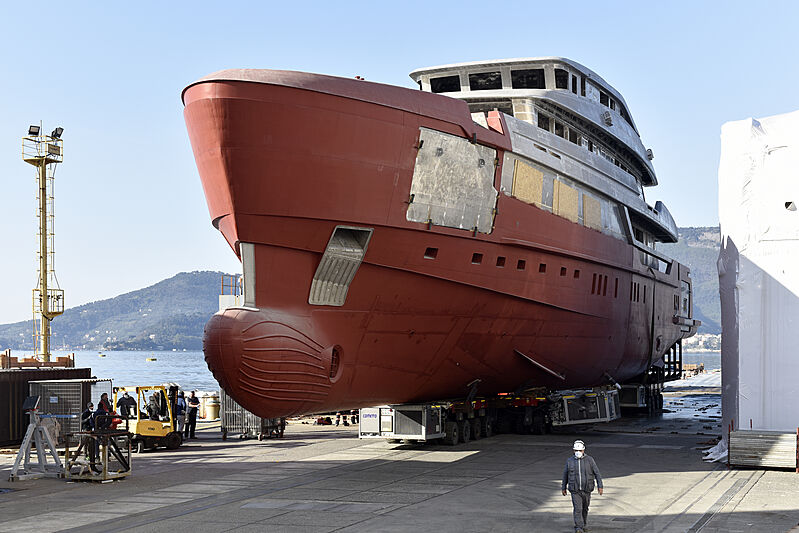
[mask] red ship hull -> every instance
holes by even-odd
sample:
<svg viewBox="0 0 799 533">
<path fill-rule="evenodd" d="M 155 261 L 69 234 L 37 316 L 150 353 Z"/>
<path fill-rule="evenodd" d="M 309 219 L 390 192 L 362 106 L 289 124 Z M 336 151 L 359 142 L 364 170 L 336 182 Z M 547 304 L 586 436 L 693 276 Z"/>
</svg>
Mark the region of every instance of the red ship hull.
<svg viewBox="0 0 799 533">
<path fill-rule="evenodd" d="M 226 392 L 247 409 L 265 418 L 376 405 L 464 398 L 476 379 L 480 396 L 538 386 L 561 389 L 608 384 L 608 375 L 621 382 L 640 374 L 686 333 L 672 323 L 674 295 L 679 294 L 681 280 L 689 281 L 687 269 L 675 263 L 668 275 L 642 266 L 636 250 L 628 244 L 500 193 L 493 232 L 486 234 L 407 221 L 406 216 L 421 126 L 462 137 L 502 152 L 511 148 L 500 114 L 493 115 L 490 129 L 475 127 L 464 102 L 418 91 L 352 80 L 292 72 L 260 71 L 249 79 L 210 79 L 191 86 L 184 91 L 185 118 L 212 220 L 239 256 L 241 243 L 253 244 L 254 308 L 231 308 L 215 315 L 206 326 L 204 349 L 209 368 Z M 340 224 L 373 229 L 366 254 L 351 283 L 343 306 L 309 305 L 310 284 L 333 231 Z M 651 296 L 634 302 L 634 284 Z M 437 250 L 433 258 L 424 257 L 429 248 Z M 482 254 L 480 264 L 473 264 L 474 254 Z"/>
</svg>

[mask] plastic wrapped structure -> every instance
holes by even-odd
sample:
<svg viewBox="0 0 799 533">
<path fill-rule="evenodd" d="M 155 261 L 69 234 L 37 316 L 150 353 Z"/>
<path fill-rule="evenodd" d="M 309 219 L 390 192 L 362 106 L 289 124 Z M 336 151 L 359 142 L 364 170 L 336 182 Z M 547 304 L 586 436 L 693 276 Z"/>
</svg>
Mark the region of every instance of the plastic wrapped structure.
<svg viewBox="0 0 799 533">
<path fill-rule="evenodd" d="M 799 249 L 799 111 L 760 119 L 748 119 L 724 124 L 721 131 L 721 156 L 719 170 L 719 213 L 722 241 L 718 263 L 722 318 L 722 396 L 724 428 L 795 432 L 799 422 L 799 409 L 796 405 L 799 390 Z"/>
</svg>

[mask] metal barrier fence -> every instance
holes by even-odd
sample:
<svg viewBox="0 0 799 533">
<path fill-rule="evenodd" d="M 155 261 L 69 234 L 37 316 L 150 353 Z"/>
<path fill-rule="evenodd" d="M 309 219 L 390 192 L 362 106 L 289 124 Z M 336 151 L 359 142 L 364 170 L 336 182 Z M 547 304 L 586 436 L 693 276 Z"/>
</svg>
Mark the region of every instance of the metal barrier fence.
<svg viewBox="0 0 799 533">
<path fill-rule="evenodd" d="M 81 432 L 80 415 L 86 408 L 86 404 L 90 401 L 97 407 L 101 394 L 106 392 L 112 399 L 112 381 L 108 379 L 92 379 L 66 379 L 29 381 L 29 395 L 34 396 L 40 396 L 40 413 L 44 415 L 79 415 L 74 418 L 64 419 L 58 419 L 61 425 L 58 441 L 64 442 L 64 435 Z M 73 439 L 72 443 L 77 442 Z"/>
<path fill-rule="evenodd" d="M 223 440 L 227 438 L 228 434 L 238 434 L 241 439 L 251 437 L 261 439 L 272 437 L 282 437 L 285 427 L 285 419 L 275 418 L 261 418 L 248 411 L 235 402 L 224 390 L 220 388 L 220 419 L 222 436 Z"/>
</svg>

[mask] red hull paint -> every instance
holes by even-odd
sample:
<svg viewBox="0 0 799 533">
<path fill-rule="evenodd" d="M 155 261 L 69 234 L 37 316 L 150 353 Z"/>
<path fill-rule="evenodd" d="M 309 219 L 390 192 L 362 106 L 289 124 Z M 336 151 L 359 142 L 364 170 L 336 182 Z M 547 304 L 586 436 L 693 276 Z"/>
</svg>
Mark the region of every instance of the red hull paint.
<svg viewBox="0 0 799 533">
<path fill-rule="evenodd" d="M 501 151 L 511 149 L 499 114 L 490 121 L 495 132 L 474 126 L 465 103 L 418 91 L 352 80 L 292 72 L 258 71 L 258 82 L 208 80 L 189 87 L 184 94 L 186 121 L 212 219 L 235 251 L 239 242 L 255 244 L 255 309 L 230 309 L 214 316 L 206 327 L 205 352 L 208 365 L 224 389 L 241 404 L 260 416 L 273 417 L 382 404 L 461 398 L 468 392 L 467 384 L 480 378 L 479 394 L 511 391 L 523 386 L 544 386 L 560 389 L 606 383 L 605 372 L 622 381 L 638 375 L 684 334 L 671 322 L 673 296 L 679 293 L 680 279 L 688 280 L 688 270 L 675 263 L 669 275 L 645 269 L 629 244 L 500 194 L 494 231 L 487 235 L 405 221 L 420 126 L 466 137 Z M 368 249 L 342 307 L 308 305 L 309 286 L 333 230 L 339 223 L 374 229 Z M 631 283 L 647 286 L 647 303 L 631 301 Z M 520 351 L 563 376 L 558 378 L 521 358 Z M 427 247 L 439 248 L 435 260 L 423 258 Z M 472 265 L 472 253 L 483 253 L 483 264 Z M 603 289 L 591 291 L 599 277 Z"/>
</svg>

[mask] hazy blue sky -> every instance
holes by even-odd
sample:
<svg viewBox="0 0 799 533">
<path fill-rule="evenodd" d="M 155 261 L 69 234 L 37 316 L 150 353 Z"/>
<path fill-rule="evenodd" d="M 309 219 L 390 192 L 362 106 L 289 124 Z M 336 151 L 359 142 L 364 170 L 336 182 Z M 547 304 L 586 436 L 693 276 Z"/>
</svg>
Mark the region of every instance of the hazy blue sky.
<svg viewBox="0 0 799 533">
<path fill-rule="evenodd" d="M 180 93 L 184 85 L 219 69 L 239 67 L 303 70 L 413 87 L 407 74 L 415 68 L 462 61 L 553 55 L 569 57 L 596 71 L 624 95 L 646 146 L 653 148 L 660 187 L 647 190 L 648 201 L 664 200 L 679 225 L 717 225 L 717 175 L 720 126 L 726 121 L 784 113 L 798 109 L 799 70 L 796 58 L 799 4 L 795 2 L 604 2 L 280 2 L 182 2 L 90 3 L 6 4 L 0 16 L 0 262 L 0 323 L 31 318 L 31 290 L 35 285 L 35 170 L 21 160 L 20 144 L 29 124 L 43 121 L 46 132 L 63 125 L 66 155 L 56 177 L 56 228 L 57 274 L 70 307 L 137 289 L 184 270 L 239 270 L 238 262 L 218 232 L 212 228 L 183 121 Z"/>
</svg>

